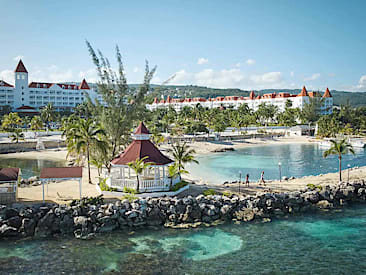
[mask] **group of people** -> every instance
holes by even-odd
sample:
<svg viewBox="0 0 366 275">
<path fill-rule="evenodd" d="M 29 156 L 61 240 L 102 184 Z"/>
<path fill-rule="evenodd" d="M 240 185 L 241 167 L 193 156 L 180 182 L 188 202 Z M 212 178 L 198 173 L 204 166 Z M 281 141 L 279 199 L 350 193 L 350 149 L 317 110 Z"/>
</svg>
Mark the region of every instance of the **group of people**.
<svg viewBox="0 0 366 275">
<path fill-rule="evenodd" d="M 263 170 L 261 173 L 260 181 L 259 179 L 259 185 L 262 185 L 262 183 L 265 187 L 264 172 Z M 250 173 L 246 174 L 245 186 L 246 184 L 248 188 L 249 186 L 249 174 Z"/>
</svg>

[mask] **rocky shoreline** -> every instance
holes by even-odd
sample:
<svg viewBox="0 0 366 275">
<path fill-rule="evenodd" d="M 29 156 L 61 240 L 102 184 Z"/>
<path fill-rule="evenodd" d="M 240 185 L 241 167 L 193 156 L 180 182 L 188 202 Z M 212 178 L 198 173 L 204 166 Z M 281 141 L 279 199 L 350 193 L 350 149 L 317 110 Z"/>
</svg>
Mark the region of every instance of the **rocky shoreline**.
<svg viewBox="0 0 366 275">
<path fill-rule="evenodd" d="M 92 238 L 96 234 L 120 229 L 137 228 L 147 226 L 162 226 L 174 228 L 183 228 L 196 227 L 202 225 L 214 225 L 226 221 L 239 222 L 248 222 L 258 219 L 267 222 L 274 218 L 279 218 L 286 215 L 342 207 L 350 203 L 366 202 L 366 184 L 363 180 L 350 183 L 341 183 L 336 186 L 328 186 L 321 188 L 314 187 L 299 191 L 284 193 L 266 193 L 253 196 L 243 196 L 239 197 L 235 195 L 229 197 L 217 195 L 177 198 L 164 197 L 160 198 L 137 199 L 132 202 L 127 200 L 117 201 L 115 203 L 103 204 L 99 199 L 92 202 L 85 200 L 76 203 L 72 206 L 52 204 L 35 204 L 31 206 L 20 204 L 14 204 L 10 206 L 0 206 L 0 239 L 33 237 L 38 238 L 47 237 L 59 234 L 73 234 L 76 238 L 87 239 Z"/>
</svg>

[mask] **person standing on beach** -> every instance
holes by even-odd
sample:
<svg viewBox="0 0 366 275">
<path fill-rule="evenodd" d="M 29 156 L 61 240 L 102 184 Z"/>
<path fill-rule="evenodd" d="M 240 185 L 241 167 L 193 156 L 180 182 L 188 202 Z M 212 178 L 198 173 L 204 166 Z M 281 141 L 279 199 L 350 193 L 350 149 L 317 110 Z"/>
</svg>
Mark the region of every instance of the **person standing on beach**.
<svg viewBox="0 0 366 275">
<path fill-rule="evenodd" d="M 246 179 L 245 183 L 247 186 L 248 188 L 249 186 L 249 174 L 246 174 Z"/>
<path fill-rule="evenodd" d="M 262 171 L 261 174 L 259 186 L 260 184 L 261 186 L 262 182 L 265 187 L 264 173 L 264 171 Z"/>
</svg>

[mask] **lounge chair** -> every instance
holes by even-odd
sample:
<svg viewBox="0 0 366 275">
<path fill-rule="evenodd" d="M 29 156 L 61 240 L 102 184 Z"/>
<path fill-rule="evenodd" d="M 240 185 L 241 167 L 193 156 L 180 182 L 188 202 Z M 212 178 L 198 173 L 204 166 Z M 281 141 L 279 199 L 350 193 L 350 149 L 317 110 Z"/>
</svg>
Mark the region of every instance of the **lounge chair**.
<svg viewBox="0 0 366 275">
<path fill-rule="evenodd" d="M 61 196 L 57 191 L 57 195 L 58 199 L 63 200 L 61 201 L 66 201 L 73 200 L 73 198 L 68 196 L 69 197 Z"/>
</svg>

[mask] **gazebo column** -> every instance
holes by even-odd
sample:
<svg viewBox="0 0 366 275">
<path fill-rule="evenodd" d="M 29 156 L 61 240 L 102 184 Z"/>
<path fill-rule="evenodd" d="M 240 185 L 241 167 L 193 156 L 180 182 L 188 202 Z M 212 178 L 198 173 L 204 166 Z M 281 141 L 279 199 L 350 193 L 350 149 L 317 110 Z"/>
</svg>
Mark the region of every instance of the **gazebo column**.
<svg viewBox="0 0 366 275">
<path fill-rule="evenodd" d="M 163 166 L 163 179 L 165 179 L 165 166 Z"/>
<path fill-rule="evenodd" d="M 122 179 L 126 178 L 125 177 L 125 168 L 123 165 L 122 170 Z"/>
<path fill-rule="evenodd" d="M 130 172 L 130 167 L 128 167 L 128 178 L 130 178 L 131 177 Z"/>
</svg>

